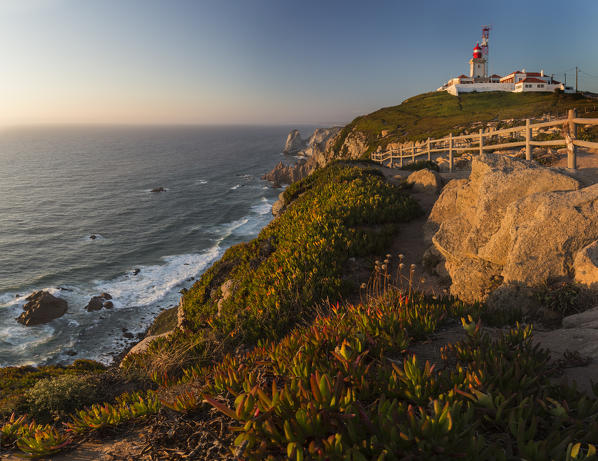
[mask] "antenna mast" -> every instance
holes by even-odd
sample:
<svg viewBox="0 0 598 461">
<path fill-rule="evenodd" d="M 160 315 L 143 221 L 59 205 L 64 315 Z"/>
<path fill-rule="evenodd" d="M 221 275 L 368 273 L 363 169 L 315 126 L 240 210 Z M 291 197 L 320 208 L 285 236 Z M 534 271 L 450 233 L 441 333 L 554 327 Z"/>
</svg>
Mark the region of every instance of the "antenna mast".
<svg viewBox="0 0 598 461">
<path fill-rule="evenodd" d="M 489 70 L 489 62 L 488 58 L 489 44 L 489 33 L 491 29 L 491 25 L 483 25 L 482 28 L 482 41 L 480 46 L 482 50 L 482 56 L 486 59 L 486 63 L 485 70 L 486 68 L 486 73 L 485 77 L 488 77 L 490 73 Z"/>
</svg>

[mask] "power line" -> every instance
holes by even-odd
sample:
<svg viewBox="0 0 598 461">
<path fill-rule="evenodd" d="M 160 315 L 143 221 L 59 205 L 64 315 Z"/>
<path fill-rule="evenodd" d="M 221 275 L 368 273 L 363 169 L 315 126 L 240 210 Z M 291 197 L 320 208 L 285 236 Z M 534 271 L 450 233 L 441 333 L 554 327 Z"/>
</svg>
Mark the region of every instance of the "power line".
<svg viewBox="0 0 598 461">
<path fill-rule="evenodd" d="M 598 76 L 596 75 L 591 74 L 584 71 L 580 69 L 579 72 L 591 78 L 595 78 L 598 79 Z"/>
</svg>

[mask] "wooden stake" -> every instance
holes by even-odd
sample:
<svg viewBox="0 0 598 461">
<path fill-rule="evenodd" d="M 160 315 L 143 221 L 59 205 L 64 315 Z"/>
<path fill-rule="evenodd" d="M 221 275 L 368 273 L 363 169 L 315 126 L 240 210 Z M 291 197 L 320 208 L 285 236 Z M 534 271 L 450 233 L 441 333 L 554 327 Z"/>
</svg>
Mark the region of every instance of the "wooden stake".
<svg viewBox="0 0 598 461">
<path fill-rule="evenodd" d="M 453 170 L 453 140 L 452 138 L 453 136 L 451 132 L 449 135 L 449 171 L 452 172 Z"/>
</svg>

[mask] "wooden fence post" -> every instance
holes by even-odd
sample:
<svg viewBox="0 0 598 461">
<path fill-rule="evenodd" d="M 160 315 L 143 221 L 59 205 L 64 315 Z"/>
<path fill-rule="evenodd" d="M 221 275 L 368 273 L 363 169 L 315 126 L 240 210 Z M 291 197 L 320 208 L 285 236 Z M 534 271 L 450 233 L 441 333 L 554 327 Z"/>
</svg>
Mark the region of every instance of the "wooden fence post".
<svg viewBox="0 0 598 461">
<path fill-rule="evenodd" d="M 429 137 L 428 136 L 427 143 L 427 159 L 429 163 L 431 160 L 431 142 Z"/>
<path fill-rule="evenodd" d="M 532 148 L 530 143 L 531 139 L 530 119 L 526 119 L 525 132 L 525 150 L 526 160 L 531 161 L 532 159 Z"/>
<path fill-rule="evenodd" d="M 412 149 L 412 163 L 415 163 L 415 151 L 416 147 L 415 146 L 415 142 L 413 142 Z"/>
<path fill-rule="evenodd" d="M 403 166 L 403 147 L 402 144 L 399 148 L 400 156 L 400 168 L 404 167 Z"/>
<path fill-rule="evenodd" d="M 567 145 L 568 157 L 567 164 L 567 168 L 572 170 L 576 170 L 576 147 L 573 143 L 577 136 L 577 131 L 575 122 L 573 120 L 577 114 L 576 109 L 570 109 L 568 113 L 568 133 L 565 133 L 565 137 Z"/>
<path fill-rule="evenodd" d="M 479 154 L 482 155 L 483 153 L 484 144 L 483 143 L 483 130 L 484 129 L 480 128 L 479 133 Z"/>
<path fill-rule="evenodd" d="M 449 135 L 449 171 L 452 172 L 453 170 L 453 146 L 452 131 Z"/>
</svg>

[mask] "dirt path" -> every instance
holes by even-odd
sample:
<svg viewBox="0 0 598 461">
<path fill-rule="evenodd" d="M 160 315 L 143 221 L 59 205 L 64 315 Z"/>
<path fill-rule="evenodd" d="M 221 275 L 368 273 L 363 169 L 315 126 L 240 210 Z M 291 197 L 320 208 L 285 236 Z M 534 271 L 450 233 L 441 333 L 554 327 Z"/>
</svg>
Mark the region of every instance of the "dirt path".
<svg viewBox="0 0 598 461">
<path fill-rule="evenodd" d="M 390 248 L 390 253 L 395 257 L 399 254 L 404 255 L 404 262 L 405 266 L 404 275 L 408 277 L 408 269 L 411 264 L 415 264 L 414 282 L 413 286 L 416 290 L 425 292 L 426 294 L 439 295 L 448 294 L 448 286 L 438 277 L 427 273 L 423 270 L 422 261 L 425 252 L 429 245 L 423 240 L 423 229 L 431 210 L 441 191 L 435 192 L 420 192 L 410 191 L 411 196 L 417 201 L 425 212 L 421 217 L 400 225 L 399 231 Z M 384 167 L 379 168 L 391 183 L 397 184 L 414 172 Z M 469 176 L 470 170 L 458 170 L 452 173 L 444 172 L 440 174 L 444 184 L 453 179 L 463 179 Z M 404 283 L 408 285 L 406 279 Z"/>
<path fill-rule="evenodd" d="M 572 175 L 582 182 L 586 186 L 598 183 L 598 150 L 578 149 L 577 156 L 577 165 L 578 169 Z M 553 166 L 556 167 L 567 168 L 567 158 L 565 154 Z"/>
</svg>

